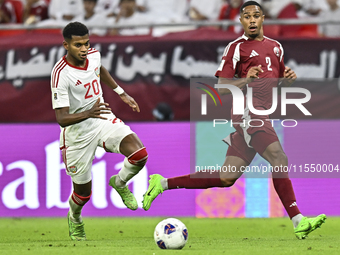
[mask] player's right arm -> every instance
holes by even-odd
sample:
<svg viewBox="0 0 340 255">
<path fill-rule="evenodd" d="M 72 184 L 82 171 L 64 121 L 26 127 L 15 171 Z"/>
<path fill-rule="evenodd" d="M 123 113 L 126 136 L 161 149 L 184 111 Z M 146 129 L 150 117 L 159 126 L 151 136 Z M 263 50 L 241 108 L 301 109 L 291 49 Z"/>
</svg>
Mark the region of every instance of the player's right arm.
<svg viewBox="0 0 340 255">
<path fill-rule="evenodd" d="M 100 103 L 100 98 L 98 98 L 98 99 L 91 109 L 88 110 L 83 112 L 71 114 L 69 112 L 69 107 L 55 108 L 55 112 L 57 121 L 58 123 L 61 127 L 65 127 L 71 125 L 81 122 L 89 118 L 95 118 L 108 119 L 100 115 L 103 114 L 110 114 L 111 112 L 111 108 L 108 108 L 109 104 L 107 103 Z"/>
<path fill-rule="evenodd" d="M 235 75 L 239 73 L 239 63 L 241 59 L 241 53 L 240 48 L 242 44 L 242 39 L 238 39 L 228 44 L 224 51 L 220 65 L 218 69 L 214 75 L 219 78 L 218 80 L 218 84 L 225 84 L 232 85 L 236 86 L 241 89 L 258 77 L 259 72 L 263 72 L 261 65 L 255 66 L 250 68 L 247 73 L 246 78 L 242 77 L 238 78 L 239 79 L 234 79 Z M 219 88 L 218 91 L 221 95 L 232 93 L 228 88 Z"/>
<path fill-rule="evenodd" d="M 246 78 L 232 79 L 225 78 L 223 77 L 219 77 L 218 82 L 218 84 L 224 84 L 233 85 L 241 89 L 248 84 L 254 80 L 255 79 L 260 77 L 258 76 L 260 72 L 264 72 L 263 71 L 260 64 L 259 66 L 255 66 L 250 68 L 247 74 Z M 225 88 L 219 88 L 218 91 L 220 95 L 230 94 L 231 92 L 229 89 Z"/>
</svg>

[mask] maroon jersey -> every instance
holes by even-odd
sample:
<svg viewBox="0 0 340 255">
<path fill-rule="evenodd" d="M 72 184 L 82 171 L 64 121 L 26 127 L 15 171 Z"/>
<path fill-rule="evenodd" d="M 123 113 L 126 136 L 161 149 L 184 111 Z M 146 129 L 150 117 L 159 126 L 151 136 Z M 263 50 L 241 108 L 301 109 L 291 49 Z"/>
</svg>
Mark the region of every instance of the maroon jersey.
<svg viewBox="0 0 340 255">
<path fill-rule="evenodd" d="M 257 66 L 261 65 L 264 72 L 259 74 L 260 79 L 256 79 L 245 87 L 253 87 L 253 104 L 256 109 L 269 109 L 272 105 L 272 88 L 277 86 L 278 78 L 284 77 L 283 76 L 285 68 L 283 60 L 283 49 L 280 43 L 267 37 L 260 41 L 250 39 L 244 35 L 243 35 L 231 43 L 229 43 L 224 52 L 221 63 L 215 75 L 216 77 L 231 78 L 246 78 L 247 73 L 251 67 Z M 269 79 L 262 79 L 264 78 L 271 78 Z"/>
</svg>

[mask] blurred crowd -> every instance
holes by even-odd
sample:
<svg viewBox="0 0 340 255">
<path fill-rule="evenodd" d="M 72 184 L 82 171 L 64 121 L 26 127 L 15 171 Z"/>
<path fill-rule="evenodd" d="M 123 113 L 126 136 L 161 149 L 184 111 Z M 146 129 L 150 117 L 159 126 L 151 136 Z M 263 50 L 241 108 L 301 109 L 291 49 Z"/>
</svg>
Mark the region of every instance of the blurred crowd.
<svg viewBox="0 0 340 255">
<path fill-rule="evenodd" d="M 99 36 L 108 35 L 139 35 L 150 34 L 150 29 L 146 27 L 129 27 L 117 29 L 111 29 L 100 27 L 104 24 L 132 25 L 139 24 L 161 24 L 209 20 L 207 21 L 230 20 L 238 21 L 240 8 L 246 0 L 0 0 L 0 24 L 19 23 L 30 25 L 34 24 L 40 27 L 64 26 L 71 21 L 79 21 L 92 28 L 91 33 Z M 340 0 L 257 0 L 264 8 L 266 19 L 284 19 L 291 18 L 307 20 L 316 16 L 329 23 L 319 25 L 267 25 L 268 29 L 264 32 L 270 31 L 270 35 L 285 36 L 303 35 L 312 36 L 340 37 L 340 22 L 340 8 Z M 240 24 L 226 28 L 231 32 L 238 34 L 243 32 Z M 165 33 L 175 28 L 167 27 L 158 28 L 158 34 Z"/>
</svg>

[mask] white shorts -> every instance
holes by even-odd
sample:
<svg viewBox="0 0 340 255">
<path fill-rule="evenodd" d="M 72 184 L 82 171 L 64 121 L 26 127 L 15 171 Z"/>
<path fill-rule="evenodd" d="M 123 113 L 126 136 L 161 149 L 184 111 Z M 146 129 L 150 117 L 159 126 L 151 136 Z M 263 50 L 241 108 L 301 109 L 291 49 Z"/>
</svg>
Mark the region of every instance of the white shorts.
<svg viewBox="0 0 340 255">
<path fill-rule="evenodd" d="M 78 139 L 74 131 L 68 132 L 63 129 L 60 137 L 60 141 L 63 159 L 65 165 L 66 173 L 71 177 L 73 182 L 77 184 L 85 184 L 92 180 L 91 170 L 93 161 L 97 147 L 103 147 L 107 152 L 120 153 L 120 142 L 128 135 L 134 133 L 129 126 L 125 125 L 120 119 L 116 118 L 114 123 L 110 121 L 105 121 L 98 119 L 100 122 L 100 126 L 95 130 L 95 134 L 84 138 L 87 139 Z"/>
</svg>

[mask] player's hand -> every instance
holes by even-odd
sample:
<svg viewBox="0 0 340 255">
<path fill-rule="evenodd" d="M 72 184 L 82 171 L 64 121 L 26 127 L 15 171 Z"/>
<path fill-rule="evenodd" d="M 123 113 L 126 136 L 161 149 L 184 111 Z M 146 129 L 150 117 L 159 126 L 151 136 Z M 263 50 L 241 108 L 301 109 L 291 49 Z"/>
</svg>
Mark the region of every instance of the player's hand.
<svg viewBox="0 0 340 255">
<path fill-rule="evenodd" d="M 95 118 L 108 119 L 102 116 L 100 115 L 102 114 L 110 114 L 111 112 L 111 108 L 107 107 L 110 105 L 107 103 L 100 103 L 100 98 L 98 98 L 96 102 L 93 106 L 88 112 L 89 116 L 89 118 Z"/>
<path fill-rule="evenodd" d="M 139 106 L 138 105 L 136 101 L 130 96 L 125 92 L 119 96 L 121 97 L 121 98 L 123 102 L 124 102 L 130 106 L 133 110 L 134 111 L 140 112 Z"/>
<path fill-rule="evenodd" d="M 293 70 L 287 66 L 285 66 L 284 76 L 283 78 L 280 86 L 283 87 L 290 87 L 294 82 L 297 78 L 297 76 Z"/>
<path fill-rule="evenodd" d="M 286 66 L 285 65 L 284 78 L 294 81 L 297 79 L 297 75 L 295 73 L 290 67 Z"/>
<path fill-rule="evenodd" d="M 290 68 L 287 66 L 285 66 L 285 70 L 283 76 L 280 80 L 279 86 L 282 87 L 290 87 L 294 82 L 297 78 L 297 76 L 295 72 Z"/>
<path fill-rule="evenodd" d="M 261 67 L 262 67 L 260 64 L 259 66 L 255 66 L 250 68 L 248 71 L 247 76 L 246 76 L 248 80 L 253 81 L 256 77 L 258 80 L 259 76 L 259 73 L 263 73 L 264 72 Z"/>
</svg>

